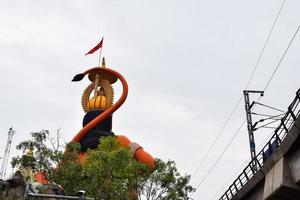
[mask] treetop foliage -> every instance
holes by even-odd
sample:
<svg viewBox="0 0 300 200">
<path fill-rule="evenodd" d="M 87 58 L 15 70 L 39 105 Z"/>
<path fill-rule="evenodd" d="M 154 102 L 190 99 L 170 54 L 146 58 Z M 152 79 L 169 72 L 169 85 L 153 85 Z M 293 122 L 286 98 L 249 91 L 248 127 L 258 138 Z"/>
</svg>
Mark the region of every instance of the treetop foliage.
<svg viewBox="0 0 300 200">
<path fill-rule="evenodd" d="M 156 200 L 183 200 L 188 199 L 189 195 L 195 190 L 189 183 L 190 179 L 189 175 L 182 176 L 178 171 L 174 161 L 169 161 L 165 162 L 159 159 L 156 160 L 156 169 L 154 170 L 135 160 L 131 151 L 127 148 L 122 147 L 114 137 L 110 137 L 102 138 L 98 148 L 93 150 L 88 150 L 86 159 L 83 164 L 79 159 L 80 149 L 80 143 L 70 143 L 66 145 L 66 150 L 64 155 L 55 144 L 60 143 L 52 139 L 51 147 L 47 146 L 46 141 L 49 141 L 50 136 L 48 131 L 32 132 L 31 134 L 32 138 L 19 144 L 16 148 L 24 152 L 29 148 L 34 147 L 34 164 L 37 171 L 41 170 L 46 172 L 50 182 L 62 186 L 65 193 L 69 195 L 76 195 L 79 190 L 85 190 L 88 196 L 101 200 L 133 200 L 137 199 Z M 24 157 L 14 157 L 12 164 L 15 167 L 20 166 L 24 161 Z"/>
</svg>

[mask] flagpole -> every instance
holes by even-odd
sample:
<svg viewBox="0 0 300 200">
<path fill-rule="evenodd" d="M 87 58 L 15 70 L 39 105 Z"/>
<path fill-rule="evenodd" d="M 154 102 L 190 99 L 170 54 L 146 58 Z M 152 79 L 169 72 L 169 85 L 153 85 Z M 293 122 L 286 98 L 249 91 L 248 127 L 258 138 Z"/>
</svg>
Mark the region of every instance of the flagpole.
<svg viewBox="0 0 300 200">
<path fill-rule="evenodd" d="M 101 67 L 101 57 L 103 46 L 100 50 L 99 59 L 98 63 L 98 67 Z"/>
<path fill-rule="evenodd" d="M 98 67 L 101 67 L 101 56 L 103 47 L 104 37 L 102 37 L 102 41 L 101 39 L 102 43 L 102 45 L 100 51 L 99 58 Z"/>
<path fill-rule="evenodd" d="M 99 73 L 96 73 L 95 80 L 94 96 L 94 99 L 96 103 L 96 99 L 98 94 L 97 95 L 98 91 L 99 81 L 100 76 Z M 103 45 L 100 50 L 99 56 L 99 60 L 98 67 L 101 67 L 101 57 Z"/>
<path fill-rule="evenodd" d="M 97 92 L 98 94 L 98 88 L 100 75 L 97 73 L 95 77 L 95 83 L 94 96 L 95 102 L 96 104 L 96 99 L 98 95 Z M 103 40 L 104 38 L 101 39 L 102 43 L 99 55 L 98 67 L 101 67 L 101 58 L 103 46 Z"/>
</svg>

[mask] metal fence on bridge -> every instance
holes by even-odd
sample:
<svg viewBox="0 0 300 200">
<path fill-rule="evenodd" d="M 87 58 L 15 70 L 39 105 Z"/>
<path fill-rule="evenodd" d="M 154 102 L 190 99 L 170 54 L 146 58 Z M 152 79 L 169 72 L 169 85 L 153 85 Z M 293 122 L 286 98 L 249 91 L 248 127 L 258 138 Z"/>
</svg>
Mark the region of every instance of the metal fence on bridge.
<svg viewBox="0 0 300 200">
<path fill-rule="evenodd" d="M 219 200 L 228 200 L 232 199 L 235 194 L 243 187 L 264 164 L 264 163 L 273 153 L 276 149 L 282 142 L 285 138 L 289 130 L 295 122 L 298 117 L 300 113 L 300 89 L 296 92 L 296 96 L 295 98 L 288 108 L 287 112 L 281 120 L 279 125 L 276 129 L 272 137 L 257 155 L 255 158 L 250 161 L 248 165 L 244 168 L 243 172 L 239 175 L 237 179 L 235 179 L 228 189 L 222 196 Z"/>
</svg>

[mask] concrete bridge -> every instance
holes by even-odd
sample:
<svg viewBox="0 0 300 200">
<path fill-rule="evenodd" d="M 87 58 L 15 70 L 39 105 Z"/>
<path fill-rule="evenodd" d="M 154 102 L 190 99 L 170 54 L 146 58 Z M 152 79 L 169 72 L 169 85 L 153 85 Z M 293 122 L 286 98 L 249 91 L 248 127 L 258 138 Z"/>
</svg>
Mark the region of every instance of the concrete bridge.
<svg viewBox="0 0 300 200">
<path fill-rule="evenodd" d="M 296 92 L 296 97 L 288 108 L 286 115 L 282 118 L 280 124 L 275 131 L 273 136 L 258 154 L 255 159 L 251 160 L 238 177 L 219 200 L 300 200 L 300 115 L 300 89 Z"/>
</svg>

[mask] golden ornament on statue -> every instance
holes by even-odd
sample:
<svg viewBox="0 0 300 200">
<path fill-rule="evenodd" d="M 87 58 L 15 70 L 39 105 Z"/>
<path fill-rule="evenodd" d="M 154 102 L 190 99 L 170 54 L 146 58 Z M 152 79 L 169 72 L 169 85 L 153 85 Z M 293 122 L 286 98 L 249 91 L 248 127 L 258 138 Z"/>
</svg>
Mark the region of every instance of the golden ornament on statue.
<svg viewBox="0 0 300 200">
<path fill-rule="evenodd" d="M 101 110 L 105 110 L 112 106 L 113 104 L 114 91 L 112 85 L 115 81 L 116 78 L 111 78 L 114 76 L 106 76 L 102 73 L 93 72 L 93 78 L 91 79 L 92 83 L 84 90 L 82 97 L 82 106 L 84 111 L 87 112 L 97 109 Z M 105 68 L 105 62 L 103 62 L 101 67 Z"/>
<path fill-rule="evenodd" d="M 89 100 L 88 108 L 91 110 L 92 109 L 98 109 L 105 110 L 106 108 L 107 103 L 106 102 L 106 97 L 102 95 L 101 96 L 97 96 L 96 98 L 94 97 Z"/>
</svg>

